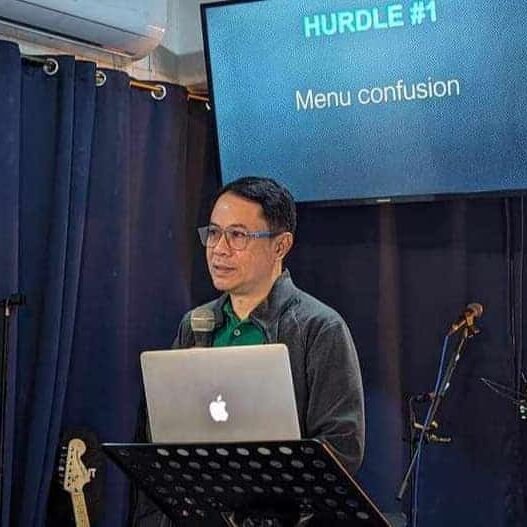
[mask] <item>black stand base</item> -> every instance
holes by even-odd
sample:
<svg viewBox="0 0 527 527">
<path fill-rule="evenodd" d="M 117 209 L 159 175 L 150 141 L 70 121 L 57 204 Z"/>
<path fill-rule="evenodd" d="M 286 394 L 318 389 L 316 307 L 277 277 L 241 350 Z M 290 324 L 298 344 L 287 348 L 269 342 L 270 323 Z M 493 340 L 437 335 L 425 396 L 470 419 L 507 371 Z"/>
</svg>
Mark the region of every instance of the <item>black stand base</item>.
<svg viewBox="0 0 527 527">
<path fill-rule="evenodd" d="M 270 510 L 268 514 L 255 516 L 255 514 L 250 512 L 242 513 L 238 513 L 222 514 L 222 517 L 229 527 L 251 527 L 255 526 L 260 527 L 275 527 L 275 525 L 279 525 L 279 527 L 308 527 L 310 520 L 315 516 L 311 514 L 281 515 L 275 512 Z"/>
</svg>

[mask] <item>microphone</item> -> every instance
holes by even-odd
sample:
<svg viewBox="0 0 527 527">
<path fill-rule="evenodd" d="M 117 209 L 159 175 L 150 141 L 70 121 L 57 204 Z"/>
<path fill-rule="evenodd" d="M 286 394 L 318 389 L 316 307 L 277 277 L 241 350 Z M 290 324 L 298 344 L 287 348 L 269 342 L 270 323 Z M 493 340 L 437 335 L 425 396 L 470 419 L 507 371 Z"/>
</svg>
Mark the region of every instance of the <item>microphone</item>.
<svg viewBox="0 0 527 527">
<path fill-rule="evenodd" d="M 469 303 L 460 318 L 454 323 L 452 325 L 448 333 L 448 336 L 451 336 L 461 329 L 465 327 L 465 326 L 470 327 L 474 325 L 474 319 L 478 318 L 482 315 L 483 311 L 483 306 L 478 303 Z"/>
<path fill-rule="evenodd" d="M 211 334 L 215 327 L 215 317 L 214 313 L 210 308 L 204 307 L 198 307 L 191 312 L 190 321 L 192 331 L 194 335 L 196 347 L 211 347 Z"/>
</svg>

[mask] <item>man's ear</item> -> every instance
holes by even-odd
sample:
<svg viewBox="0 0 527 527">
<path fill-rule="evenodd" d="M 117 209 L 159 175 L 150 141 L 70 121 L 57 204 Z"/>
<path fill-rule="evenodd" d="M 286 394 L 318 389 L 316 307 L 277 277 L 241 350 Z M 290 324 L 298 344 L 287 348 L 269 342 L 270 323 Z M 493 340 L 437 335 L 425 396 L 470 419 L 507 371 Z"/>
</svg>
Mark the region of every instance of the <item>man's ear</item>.
<svg viewBox="0 0 527 527">
<path fill-rule="evenodd" d="M 282 260 L 287 255 L 291 248 L 293 244 L 293 235 L 288 232 L 279 235 L 278 240 L 277 238 L 275 249 L 277 258 Z"/>
</svg>

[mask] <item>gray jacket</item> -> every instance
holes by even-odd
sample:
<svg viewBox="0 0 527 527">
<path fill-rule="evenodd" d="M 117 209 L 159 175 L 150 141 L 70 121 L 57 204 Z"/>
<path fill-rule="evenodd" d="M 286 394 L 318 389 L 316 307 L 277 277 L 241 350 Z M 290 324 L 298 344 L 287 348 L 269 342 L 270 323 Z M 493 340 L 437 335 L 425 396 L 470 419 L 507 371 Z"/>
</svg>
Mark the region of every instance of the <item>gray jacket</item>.
<svg viewBox="0 0 527 527">
<path fill-rule="evenodd" d="M 342 461 L 351 473 L 356 472 L 362 461 L 364 446 L 364 405 L 361 375 L 356 350 L 349 329 L 340 314 L 295 286 L 287 269 L 275 283 L 267 299 L 254 310 L 249 317 L 252 322 L 263 330 L 268 343 L 284 343 L 288 346 L 302 437 L 311 438 L 325 438 L 334 447 Z M 195 343 L 190 324 L 190 313 L 187 313 L 181 322 L 173 347 L 178 348 L 192 347 Z M 222 308 L 228 297 L 226 293 L 219 298 L 205 305 L 215 313 L 216 327 L 223 325 L 223 313 Z"/>
<path fill-rule="evenodd" d="M 332 309 L 296 287 L 287 269 L 275 283 L 269 297 L 250 314 L 251 321 L 262 329 L 268 343 L 284 343 L 288 346 L 302 437 L 311 438 L 323 438 L 329 441 L 348 470 L 352 473 L 356 472 L 362 461 L 364 446 L 364 407 L 362 383 L 357 355 L 349 329 L 341 316 Z M 172 523 L 150 502 L 141 494 L 137 503 L 132 506 L 131 523 L 132 527 L 173 527 Z M 187 348 L 195 345 L 194 334 L 190 328 L 190 311 L 182 319 L 173 348 Z M 217 328 L 223 324 L 223 306 L 229 295 L 225 294 L 205 306 L 214 311 Z M 212 345 L 212 332 L 208 342 L 199 344 Z M 194 527 L 194 523 L 181 522 L 181 524 Z M 224 525 L 219 520 L 215 525 Z"/>
</svg>

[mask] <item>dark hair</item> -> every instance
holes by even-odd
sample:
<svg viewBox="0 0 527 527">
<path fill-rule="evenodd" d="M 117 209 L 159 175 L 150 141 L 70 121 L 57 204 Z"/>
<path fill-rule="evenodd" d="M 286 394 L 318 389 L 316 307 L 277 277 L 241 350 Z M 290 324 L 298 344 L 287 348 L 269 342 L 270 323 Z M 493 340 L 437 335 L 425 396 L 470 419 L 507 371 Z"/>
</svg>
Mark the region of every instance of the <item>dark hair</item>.
<svg viewBox="0 0 527 527">
<path fill-rule="evenodd" d="M 296 208 L 294 200 L 291 194 L 286 188 L 270 178 L 252 177 L 244 177 L 231 182 L 220 189 L 216 197 L 215 202 L 224 194 L 229 192 L 253 202 L 260 204 L 263 210 L 264 217 L 272 232 L 290 232 L 294 235 L 296 228 Z"/>
</svg>

